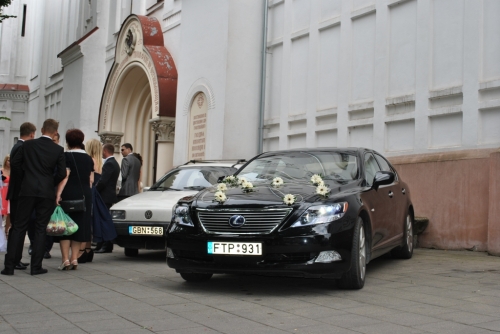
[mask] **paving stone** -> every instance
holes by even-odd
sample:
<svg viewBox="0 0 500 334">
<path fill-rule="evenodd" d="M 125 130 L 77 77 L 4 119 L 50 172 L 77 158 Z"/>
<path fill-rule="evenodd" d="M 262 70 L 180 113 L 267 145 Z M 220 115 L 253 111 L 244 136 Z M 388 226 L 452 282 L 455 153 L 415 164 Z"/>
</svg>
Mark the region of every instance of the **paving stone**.
<svg viewBox="0 0 500 334">
<path fill-rule="evenodd" d="M 330 280 L 247 275 L 215 275 L 212 280 L 199 284 L 187 283 L 176 273 L 165 265 L 164 252 L 141 251 L 139 258 L 126 258 L 120 247 L 114 253 L 97 255 L 93 263 L 82 264 L 77 271 L 61 272 L 56 270 L 60 260 L 56 243 L 52 259 L 43 262 L 49 270 L 48 274 L 35 277 L 18 272 L 12 277 L 0 276 L 0 332 L 45 333 L 193 333 L 350 333 L 489 333 L 500 330 L 500 273 L 491 268 L 500 268 L 500 258 L 477 252 L 449 252 L 434 250 L 416 249 L 412 260 L 404 261 L 394 260 L 388 257 L 377 258 L 368 265 L 366 287 L 358 291 L 341 290 Z"/>
</svg>

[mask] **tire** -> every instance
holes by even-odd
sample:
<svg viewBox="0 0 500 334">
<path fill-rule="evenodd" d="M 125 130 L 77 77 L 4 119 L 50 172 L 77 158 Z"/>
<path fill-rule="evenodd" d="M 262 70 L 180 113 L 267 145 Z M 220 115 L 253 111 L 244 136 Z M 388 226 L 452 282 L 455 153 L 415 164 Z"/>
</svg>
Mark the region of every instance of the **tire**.
<svg viewBox="0 0 500 334">
<path fill-rule="evenodd" d="M 405 221 L 404 229 L 403 244 L 402 246 L 395 249 L 391 251 L 391 255 L 396 258 L 404 259 L 408 259 L 412 258 L 414 246 L 413 220 L 410 214 L 407 214 Z"/>
<path fill-rule="evenodd" d="M 125 256 L 130 257 L 137 257 L 139 252 L 139 250 L 138 249 L 130 248 L 124 248 L 124 252 Z"/>
<path fill-rule="evenodd" d="M 345 289 L 359 289 L 363 288 L 365 282 L 366 270 L 366 238 L 364 230 L 364 226 L 362 218 L 358 216 L 354 231 L 351 256 L 351 265 L 349 270 L 343 274 L 341 278 L 337 282 L 338 287 Z"/>
<path fill-rule="evenodd" d="M 210 273 L 180 273 L 181 276 L 185 281 L 190 282 L 200 282 L 207 281 L 214 275 Z"/>
</svg>

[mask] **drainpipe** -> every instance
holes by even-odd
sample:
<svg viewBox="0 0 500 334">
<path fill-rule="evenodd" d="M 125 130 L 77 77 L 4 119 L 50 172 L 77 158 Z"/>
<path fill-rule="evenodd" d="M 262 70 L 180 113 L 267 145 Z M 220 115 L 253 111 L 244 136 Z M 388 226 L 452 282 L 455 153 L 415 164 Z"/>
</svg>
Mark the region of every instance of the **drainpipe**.
<svg viewBox="0 0 500 334">
<path fill-rule="evenodd" d="M 261 87 L 260 100 L 259 123 L 258 146 L 258 152 L 259 154 L 263 152 L 263 132 L 264 122 L 265 100 L 266 78 L 267 45 L 268 21 L 268 16 L 269 0 L 264 1 L 265 6 L 264 11 L 264 22 L 262 42 L 262 52 Z"/>
</svg>

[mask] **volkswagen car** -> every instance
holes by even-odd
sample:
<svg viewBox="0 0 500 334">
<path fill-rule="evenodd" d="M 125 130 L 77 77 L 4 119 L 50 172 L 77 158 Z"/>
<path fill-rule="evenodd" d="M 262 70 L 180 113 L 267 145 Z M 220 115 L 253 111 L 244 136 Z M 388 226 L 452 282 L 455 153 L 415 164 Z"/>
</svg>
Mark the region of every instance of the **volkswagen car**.
<svg viewBox="0 0 500 334">
<path fill-rule="evenodd" d="M 168 172 L 146 191 L 130 197 L 114 205 L 110 209 L 116 231 L 118 235 L 114 242 L 124 248 L 125 255 L 130 257 L 137 256 L 139 249 L 165 250 L 165 233 L 170 222 L 172 206 L 181 198 L 195 194 L 201 190 L 212 186 L 221 177 L 235 173 L 243 160 L 239 160 L 235 162 L 223 162 L 191 161 Z"/>
<path fill-rule="evenodd" d="M 337 286 L 348 289 L 360 289 L 364 286 L 367 262 L 390 251 L 395 257 L 409 259 L 413 252 L 413 231 L 414 211 L 408 186 L 401 178 L 393 166 L 378 152 L 366 148 L 326 149 L 291 150 L 262 153 L 248 162 L 233 175 L 225 178 L 218 184 L 183 198 L 174 206 L 171 224 L 167 236 L 167 265 L 174 269 L 187 281 L 201 281 L 210 279 L 213 274 L 244 273 L 330 278 L 337 280 Z"/>
</svg>

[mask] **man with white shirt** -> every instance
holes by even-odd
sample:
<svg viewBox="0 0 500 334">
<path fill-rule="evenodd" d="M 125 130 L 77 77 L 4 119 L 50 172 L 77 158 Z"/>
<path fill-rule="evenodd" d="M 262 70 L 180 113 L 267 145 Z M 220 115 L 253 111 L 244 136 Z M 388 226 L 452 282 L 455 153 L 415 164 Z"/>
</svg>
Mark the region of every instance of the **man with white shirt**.
<svg viewBox="0 0 500 334">
<path fill-rule="evenodd" d="M 121 187 L 118 196 L 118 200 L 120 201 L 133 195 L 139 193 L 138 182 L 140 177 L 141 163 L 139 159 L 133 154 L 133 149 L 131 143 L 126 143 L 121 146 L 121 152 L 123 156 L 122 165 L 121 167 L 122 181 Z"/>
<path fill-rule="evenodd" d="M 120 171 L 120 167 L 114 156 L 114 146 L 111 144 L 105 144 L 103 147 L 103 164 L 101 177 L 96 186 L 96 188 L 108 209 L 118 201 L 116 193 L 116 187 Z M 97 244 L 95 251 L 97 253 L 110 253 L 113 249 L 113 245 L 111 241 L 105 241 L 105 242 Z"/>
</svg>

